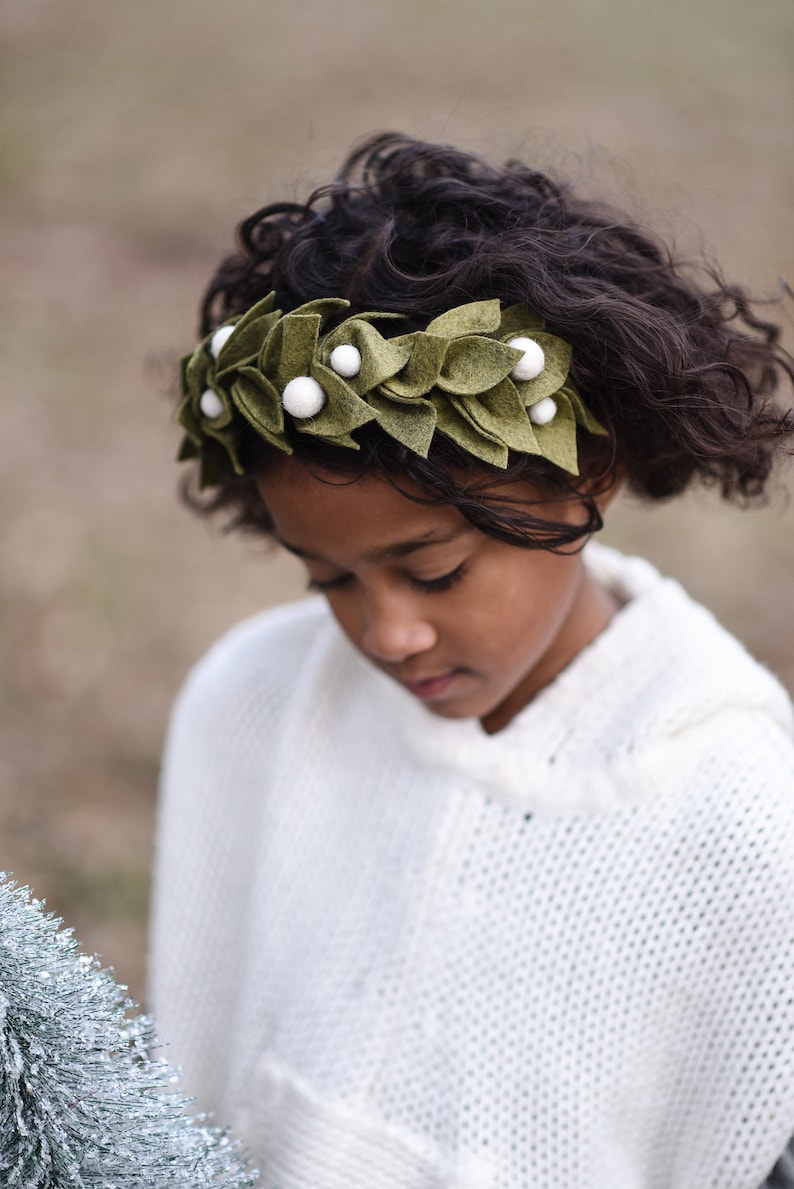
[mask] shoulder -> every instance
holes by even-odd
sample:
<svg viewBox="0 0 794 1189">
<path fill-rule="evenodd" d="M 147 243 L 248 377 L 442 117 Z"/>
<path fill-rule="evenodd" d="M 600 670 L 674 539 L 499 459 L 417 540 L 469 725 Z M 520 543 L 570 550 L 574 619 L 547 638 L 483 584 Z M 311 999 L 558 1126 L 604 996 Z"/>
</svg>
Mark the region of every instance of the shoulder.
<svg viewBox="0 0 794 1189">
<path fill-rule="evenodd" d="M 663 577 L 646 561 L 624 557 L 612 549 L 588 547 L 585 561 L 601 582 L 616 593 L 622 607 L 605 630 L 543 694 L 531 714 L 535 737 L 548 738 L 557 755 L 566 755 L 579 772 L 586 768 L 588 789 L 596 789 L 596 774 L 603 776 L 603 794 L 588 796 L 594 808 L 681 798 L 692 805 L 710 792 L 719 797 L 732 788 L 750 790 L 781 788 L 794 805 L 794 730 L 791 705 L 785 690 L 706 609 L 690 598 L 677 582 Z"/>
<path fill-rule="evenodd" d="M 794 877 L 794 729 L 791 702 L 784 688 L 705 608 L 690 598 L 677 582 L 660 577 L 650 566 L 630 559 L 631 581 L 639 586 L 628 627 L 625 672 L 631 672 L 627 656 L 634 656 L 633 677 L 629 679 L 633 729 L 627 733 L 629 754 L 626 768 L 652 803 L 672 798 L 678 802 L 681 826 L 697 834 L 703 829 L 705 844 L 718 866 L 718 852 L 743 853 L 748 863 L 766 864 L 774 852 L 777 867 Z"/>
<path fill-rule="evenodd" d="M 688 596 L 678 582 L 661 576 L 649 563 L 637 558 L 626 558 L 610 548 L 588 548 L 587 562 L 601 582 L 614 591 L 623 605 L 594 652 L 598 665 L 589 665 L 591 678 L 610 681 L 610 693 L 606 700 L 608 712 L 627 715 L 640 730 L 635 743 L 670 738 L 687 729 L 726 715 L 744 714 L 776 724 L 783 736 L 794 737 L 794 718 L 789 697 L 775 676 L 758 663 L 707 609 Z"/>
<path fill-rule="evenodd" d="M 244 621 L 225 634 L 192 669 L 174 705 L 165 746 L 161 774 L 160 831 L 160 868 L 170 884 L 172 871 L 205 870 L 218 860 L 216 852 L 220 844 L 231 862 L 228 878 L 249 869 L 248 849 L 256 832 L 255 824 L 271 790 L 275 757 L 296 717 L 306 713 L 305 708 L 327 697 L 325 667 L 313 661 L 318 653 L 326 656 L 344 644 L 341 636 L 319 598 L 269 610 Z"/>
<path fill-rule="evenodd" d="M 283 738 L 285 725 L 321 712 L 332 695 L 335 674 L 350 666 L 352 650 L 329 613 L 324 600 L 316 598 L 270 609 L 242 622 L 223 635 L 191 669 L 175 701 L 168 728 L 162 768 L 162 786 L 167 790 L 186 779 L 207 786 L 222 779 L 225 787 L 240 786 L 253 779 L 276 740 Z"/>
<path fill-rule="evenodd" d="M 225 633 L 207 652 L 189 672 L 174 707 L 174 721 L 210 717 L 214 720 L 232 710 L 235 714 L 241 703 L 255 702 L 262 707 L 273 699 L 282 700 L 314 650 L 338 635 L 324 600 L 317 597 L 269 609 L 243 621 Z"/>
<path fill-rule="evenodd" d="M 267 609 L 240 622 L 223 634 L 208 650 L 191 671 L 187 683 L 200 682 L 212 674 L 243 670 L 266 658 L 271 661 L 281 656 L 291 656 L 310 646 L 312 642 L 328 625 L 331 618 L 324 598 L 316 597 L 301 600 Z"/>
</svg>

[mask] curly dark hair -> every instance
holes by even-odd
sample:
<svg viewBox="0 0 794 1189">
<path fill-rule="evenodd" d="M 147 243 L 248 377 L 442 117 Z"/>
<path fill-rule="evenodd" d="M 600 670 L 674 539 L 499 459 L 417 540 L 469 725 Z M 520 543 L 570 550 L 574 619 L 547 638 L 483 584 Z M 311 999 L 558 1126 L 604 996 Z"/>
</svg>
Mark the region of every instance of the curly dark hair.
<svg viewBox="0 0 794 1189">
<path fill-rule="evenodd" d="M 633 493 L 653 500 L 666 499 L 697 483 L 716 486 L 723 497 L 742 502 L 762 496 L 776 456 L 791 449 L 794 418 L 771 398 L 794 379 L 794 362 L 780 346 L 778 325 L 757 316 L 744 289 L 724 282 L 712 267 L 680 264 L 657 238 L 604 205 L 575 197 L 570 188 L 514 160 L 496 169 L 474 154 L 389 133 L 371 137 L 349 155 L 336 181 L 315 191 L 304 204 L 276 202 L 252 214 L 238 228 L 240 251 L 221 262 L 202 303 L 201 335 L 275 291 L 276 305 L 286 312 L 317 297 L 342 296 L 352 303 L 345 316 L 372 309 L 403 313 L 399 331 L 422 329 L 444 310 L 476 299 L 497 298 L 505 304 L 525 303 L 544 317 L 548 330 L 573 345 L 571 376 L 588 407 L 609 431 L 608 439 L 580 433 L 580 478 L 571 477 L 539 457 L 512 456 L 506 472 L 479 462 L 437 434 L 427 460 L 416 457 L 371 423 L 355 432 L 360 452 L 329 446 L 308 435 L 294 434 L 295 456 L 307 465 L 349 476 L 377 472 L 398 483 L 406 476 L 433 501 L 449 502 L 480 529 L 515 544 L 561 548 L 601 527 L 597 499 L 619 476 Z M 226 510 L 231 524 L 270 532 L 270 519 L 251 478 L 230 473 L 211 493 L 189 498 L 202 511 Z M 499 484 L 526 478 L 551 501 L 566 497 L 581 501 L 586 519 L 574 526 L 546 519 L 536 496 L 523 508 L 499 497 Z M 276 452 L 250 429 L 243 446 L 247 474 L 265 467 Z"/>
</svg>

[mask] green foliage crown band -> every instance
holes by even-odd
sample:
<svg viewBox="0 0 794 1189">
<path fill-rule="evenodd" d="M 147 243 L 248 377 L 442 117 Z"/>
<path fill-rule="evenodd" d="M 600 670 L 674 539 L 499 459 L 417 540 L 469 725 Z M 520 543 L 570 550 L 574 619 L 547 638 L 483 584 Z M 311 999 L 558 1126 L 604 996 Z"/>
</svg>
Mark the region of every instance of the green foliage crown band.
<svg viewBox="0 0 794 1189">
<path fill-rule="evenodd" d="M 505 469 L 510 451 L 539 456 L 571 473 L 577 474 L 576 427 L 595 434 L 605 433 L 568 379 L 571 349 L 563 340 L 545 332 L 543 320 L 523 304 L 502 309 L 497 299 L 469 303 L 450 310 L 432 320 L 424 331 L 385 338 L 374 324 L 401 316 L 374 312 L 349 317 L 324 334 L 324 326 L 350 304 L 337 298 L 314 300 L 285 315 L 273 308 L 272 292 L 241 316 L 219 327 L 182 361 L 182 402 L 177 417 L 185 432 L 179 458 L 200 458 L 202 487 L 218 483 L 230 465 L 241 475 L 240 436 L 247 423 L 272 446 L 292 454 L 291 428 L 342 447 L 360 449 L 352 433 L 371 421 L 411 451 L 426 458 L 435 433 L 443 434 L 477 459 Z"/>
</svg>

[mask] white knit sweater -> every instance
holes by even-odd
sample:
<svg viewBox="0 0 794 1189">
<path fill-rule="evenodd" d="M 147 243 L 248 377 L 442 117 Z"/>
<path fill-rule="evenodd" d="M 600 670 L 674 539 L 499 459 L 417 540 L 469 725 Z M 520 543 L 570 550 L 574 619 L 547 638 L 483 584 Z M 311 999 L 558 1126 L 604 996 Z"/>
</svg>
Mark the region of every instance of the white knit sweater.
<svg viewBox="0 0 794 1189">
<path fill-rule="evenodd" d="M 757 1189 L 794 1130 L 794 754 L 790 705 L 781 689 L 705 611 L 645 563 L 590 546 L 587 561 L 627 604 L 598 638 L 502 732 L 488 737 L 477 720 L 442 720 L 357 656 L 318 599 L 259 615 L 224 637 L 192 673 L 176 709 L 166 758 L 155 908 L 153 1002 L 172 1059 L 184 1065 L 187 1087 L 250 1145 L 267 1189 Z"/>
</svg>

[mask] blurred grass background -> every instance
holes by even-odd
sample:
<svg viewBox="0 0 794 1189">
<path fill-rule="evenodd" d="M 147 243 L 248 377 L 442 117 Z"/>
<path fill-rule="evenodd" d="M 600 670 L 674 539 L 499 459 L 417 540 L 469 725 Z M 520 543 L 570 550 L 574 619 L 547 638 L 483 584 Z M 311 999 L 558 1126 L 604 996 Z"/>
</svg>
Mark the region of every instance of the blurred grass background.
<svg viewBox="0 0 794 1189">
<path fill-rule="evenodd" d="M 177 441 L 167 389 L 170 361 L 194 343 L 197 298 L 240 218 L 268 199 L 298 198 L 329 176 L 352 141 L 373 130 L 391 128 L 480 150 L 496 160 L 519 155 L 615 200 L 690 251 L 704 250 L 764 296 L 778 294 L 781 274 L 794 279 L 793 186 L 794 8 L 790 0 L 564 0 L 552 5 L 523 0 L 311 0 L 285 6 L 270 0 L 68 0 L 0 0 L 0 193 L 2 201 L 0 499 L 0 865 L 34 887 L 140 998 L 144 988 L 145 927 L 158 759 L 169 706 L 186 668 L 228 624 L 266 604 L 291 597 L 302 589 L 294 567 L 251 540 L 224 538 L 179 507 L 173 458 Z M 794 519 L 782 484 L 773 505 L 760 512 L 725 511 L 703 496 L 651 511 L 625 503 L 613 513 L 607 538 L 647 554 L 677 574 L 794 689 L 791 585 Z"/>
</svg>

